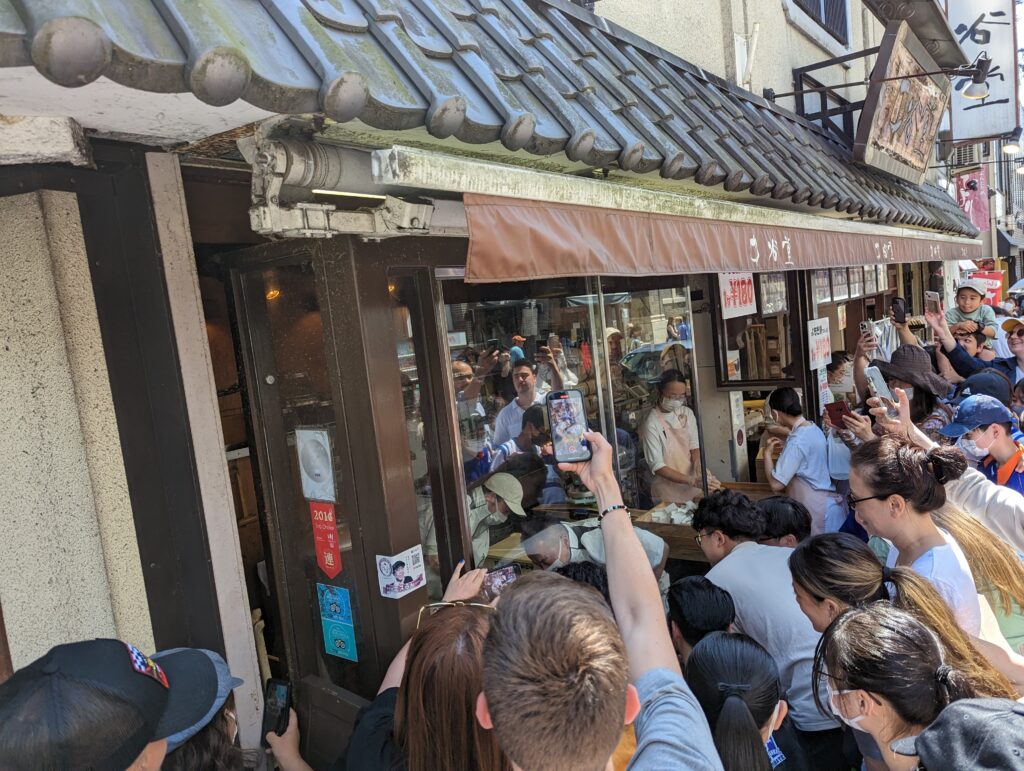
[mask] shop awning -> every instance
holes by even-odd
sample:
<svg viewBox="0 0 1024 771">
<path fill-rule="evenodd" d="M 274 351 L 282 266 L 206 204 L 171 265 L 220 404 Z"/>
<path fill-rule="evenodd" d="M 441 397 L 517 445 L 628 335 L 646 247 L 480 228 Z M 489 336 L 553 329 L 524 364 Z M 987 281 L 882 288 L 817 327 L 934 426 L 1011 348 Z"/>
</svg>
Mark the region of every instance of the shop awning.
<svg viewBox="0 0 1024 771">
<path fill-rule="evenodd" d="M 1013 232 L 1008 231 L 1002 228 L 997 228 L 998 232 L 998 238 L 997 249 L 999 257 L 1008 257 L 1017 256 L 1024 247 L 1024 238 L 1016 236 Z"/>
<path fill-rule="evenodd" d="M 30 65 L 60 86 L 83 86 L 102 76 L 127 87 L 157 92 L 189 92 L 210 105 L 228 105 L 239 98 L 274 113 L 322 112 L 339 123 L 356 119 L 381 131 L 422 128 L 435 138 L 494 145 L 539 156 L 561 155 L 584 166 L 660 176 L 813 212 L 823 212 L 974 237 L 977 231 L 948 195 L 927 186 L 919 187 L 851 162 L 851 149 L 817 126 L 565 0 L 239 0 L 230 3 L 187 0 L 103 0 L 47 2 L 0 0 L 0 67 Z"/>
<path fill-rule="evenodd" d="M 980 258 L 981 244 L 960 239 L 937 237 L 918 231 L 893 228 L 894 234 L 867 231 L 835 221 L 833 229 L 805 228 L 666 215 L 481 195 L 468 193 L 463 196 L 470 238 L 465 281 L 484 283 L 573 276 L 647 276 L 730 271 L 768 271 L 852 266 L 885 262 L 910 262 Z"/>
</svg>

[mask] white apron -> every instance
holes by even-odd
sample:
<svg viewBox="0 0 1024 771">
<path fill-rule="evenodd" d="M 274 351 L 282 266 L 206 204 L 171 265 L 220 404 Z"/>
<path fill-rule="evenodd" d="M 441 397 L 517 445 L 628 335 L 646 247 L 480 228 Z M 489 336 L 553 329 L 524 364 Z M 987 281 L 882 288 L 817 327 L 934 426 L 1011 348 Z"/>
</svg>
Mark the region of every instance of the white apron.
<svg viewBox="0 0 1024 771">
<path fill-rule="evenodd" d="M 683 474 L 690 474 L 693 467 L 690 454 L 692 449 L 685 428 L 675 429 L 668 425 L 658 407 L 654 407 L 652 411 L 663 434 L 665 442 L 663 459 L 666 466 Z M 704 493 L 701 487 L 673 482 L 655 474 L 651 486 L 651 496 L 654 503 L 670 502 L 677 503 L 685 503 Z"/>
<path fill-rule="evenodd" d="M 828 532 L 835 532 L 842 526 L 846 517 L 846 504 L 842 497 L 836 492 L 816 489 L 798 475 L 794 475 L 785 489 L 785 494 L 803 504 L 811 515 L 811 536 L 817 535 Z M 797 430 L 802 426 L 797 426 L 793 431 Z"/>
</svg>

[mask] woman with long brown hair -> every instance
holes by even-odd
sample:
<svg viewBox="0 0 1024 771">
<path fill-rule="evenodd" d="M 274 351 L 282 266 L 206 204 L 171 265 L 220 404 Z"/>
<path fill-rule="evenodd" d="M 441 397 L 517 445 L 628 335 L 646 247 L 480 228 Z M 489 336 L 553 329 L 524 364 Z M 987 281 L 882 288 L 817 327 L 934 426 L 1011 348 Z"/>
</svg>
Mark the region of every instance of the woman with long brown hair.
<svg viewBox="0 0 1024 771">
<path fill-rule="evenodd" d="M 460 562 L 441 602 L 422 607 L 416 631 L 390 665 L 374 701 L 360 713 L 345 755 L 332 768 L 353 771 L 434 771 L 438 769 L 472 769 L 482 771 L 510 771 L 511 765 L 498 746 L 493 733 L 480 727 L 475 718 L 476 699 L 482 690 L 482 653 L 484 640 L 489 629 L 493 608 L 479 597 L 487 570 L 474 570 L 462 575 Z M 312 771 L 299 754 L 299 734 L 294 710 L 287 731 L 281 738 L 272 733 L 266 737 L 282 771 Z"/>
<path fill-rule="evenodd" d="M 824 632 L 834 619 L 850 607 L 859 607 L 881 600 L 888 600 L 894 606 L 911 614 L 938 635 L 947 651 L 947 663 L 959 669 L 981 696 L 1017 699 L 1018 695 L 1012 683 L 987 660 L 958 625 L 947 604 L 927 580 L 908 567 L 884 567 L 866 544 L 850 534 L 834 533 L 816 536 L 798 545 L 790 556 L 789 564 L 798 603 L 817 631 Z"/>
</svg>

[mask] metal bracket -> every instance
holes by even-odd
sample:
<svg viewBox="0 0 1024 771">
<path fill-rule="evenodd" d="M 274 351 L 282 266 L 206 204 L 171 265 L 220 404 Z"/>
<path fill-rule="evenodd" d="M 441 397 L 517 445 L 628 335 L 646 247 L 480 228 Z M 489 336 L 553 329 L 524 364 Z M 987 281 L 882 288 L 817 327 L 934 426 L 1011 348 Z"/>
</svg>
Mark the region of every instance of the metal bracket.
<svg viewBox="0 0 1024 771">
<path fill-rule="evenodd" d="M 380 205 L 353 210 L 340 210 L 332 204 L 315 202 L 286 203 L 280 195 L 285 184 L 316 188 L 317 184 L 305 180 L 323 180 L 340 171 L 345 161 L 340 151 L 329 145 L 319 145 L 313 153 L 303 152 L 310 149 L 303 141 L 292 139 L 275 140 L 270 137 L 280 122 L 272 119 L 261 124 L 245 150 L 251 157 L 253 170 L 251 192 L 250 222 L 254 232 L 267 236 L 282 238 L 327 238 L 341 234 L 359 235 L 371 239 L 428 234 L 434 207 L 429 204 L 415 204 L 387 195 Z"/>
</svg>

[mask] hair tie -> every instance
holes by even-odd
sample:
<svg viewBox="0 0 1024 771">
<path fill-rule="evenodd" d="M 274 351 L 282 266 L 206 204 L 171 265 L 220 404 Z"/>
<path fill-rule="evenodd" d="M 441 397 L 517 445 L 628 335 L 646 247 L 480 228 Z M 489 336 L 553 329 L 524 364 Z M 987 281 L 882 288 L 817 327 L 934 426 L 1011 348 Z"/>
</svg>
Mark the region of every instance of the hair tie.
<svg viewBox="0 0 1024 771">
<path fill-rule="evenodd" d="M 940 664 L 935 671 L 935 678 L 937 682 L 944 685 L 948 684 L 950 675 L 953 671 L 951 667 L 945 664 Z"/>
<path fill-rule="evenodd" d="M 890 567 L 883 565 L 882 568 L 882 579 L 883 583 L 891 582 L 892 576 L 892 571 Z"/>
<path fill-rule="evenodd" d="M 723 699 L 727 698 L 731 696 L 735 696 L 742 699 L 745 692 L 749 691 L 751 687 L 750 684 L 727 683 L 719 682 L 718 687 L 719 691 L 723 693 Z"/>
</svg>

